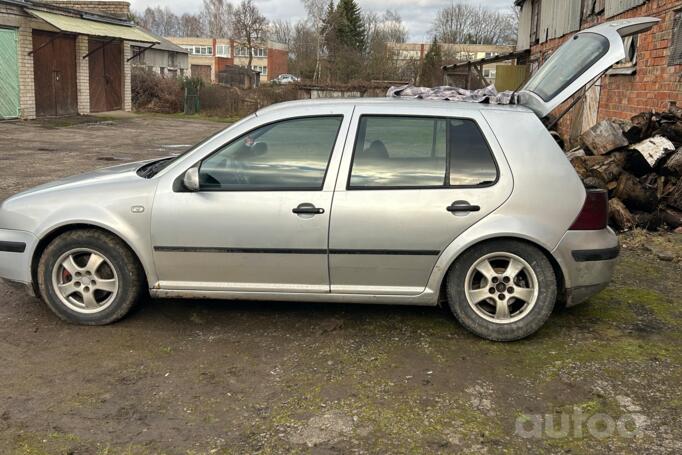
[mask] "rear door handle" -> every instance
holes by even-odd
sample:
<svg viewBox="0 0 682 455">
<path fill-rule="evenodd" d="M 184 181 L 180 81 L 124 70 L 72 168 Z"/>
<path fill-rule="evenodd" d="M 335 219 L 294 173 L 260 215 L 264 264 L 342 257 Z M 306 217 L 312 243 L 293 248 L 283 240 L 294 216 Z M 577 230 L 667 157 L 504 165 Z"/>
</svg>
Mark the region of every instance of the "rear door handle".
<svg viewBox="0 0 682 455">
<path fill-rule="evenodd" d="M 480 211 L 480 206 L 476 205 L 472 205 L 465 201 L 454 201 L 451 205 L 447 207 L 447 211 L 454 213 L 471 212 L 476 212 Z"/>
<path fill-rule="evenodd" d="M 322 208 L 316 208 L 313 204 L 307 203 L 301 203 L 296 208 L 292 209 L 292 213 L 297 214 L 309 214 L 313 215 L 320 214 L 324 214 L 325 210 Z"/>
</svg>

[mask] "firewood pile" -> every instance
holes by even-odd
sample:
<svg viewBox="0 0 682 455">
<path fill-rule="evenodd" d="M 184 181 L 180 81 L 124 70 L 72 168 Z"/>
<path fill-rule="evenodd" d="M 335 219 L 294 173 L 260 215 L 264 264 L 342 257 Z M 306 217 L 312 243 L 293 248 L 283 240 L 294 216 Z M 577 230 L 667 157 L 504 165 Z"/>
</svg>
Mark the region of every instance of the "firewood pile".
<svg viewBox="0 0 682 455">
<path fill-rule="evenodd" d="M 607 189 L 609 193 L 609 224 L 615 229 L 622 231 L 637 227 L 650 230 L 665 229 L 682 229 L 682 109 L 672 103 L 668 111 L 662 113 L 644 112 L 636 115 L 629 121 L 615 120 L 603 120 L 581 135 L 581 147 L 565 152 L 582 179 L 586 187 Z"/>
</svg>

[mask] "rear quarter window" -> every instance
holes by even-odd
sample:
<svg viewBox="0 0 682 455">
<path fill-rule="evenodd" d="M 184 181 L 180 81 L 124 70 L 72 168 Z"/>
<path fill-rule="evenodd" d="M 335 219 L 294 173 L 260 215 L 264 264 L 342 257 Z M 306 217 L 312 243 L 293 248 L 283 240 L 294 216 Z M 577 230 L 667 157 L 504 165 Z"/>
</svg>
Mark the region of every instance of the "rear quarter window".
<svg viewBox="0 0 682 455">
<path fill-rule="evenodd" d="M 449 186 L 485 186 L 493 184 L 497 180 L 498 170 L 490 148 L 482 132 L 475 121 L 467 119 L 450 119 L 448 145 L 450 158 L 449 163 Z"/>
</svg>

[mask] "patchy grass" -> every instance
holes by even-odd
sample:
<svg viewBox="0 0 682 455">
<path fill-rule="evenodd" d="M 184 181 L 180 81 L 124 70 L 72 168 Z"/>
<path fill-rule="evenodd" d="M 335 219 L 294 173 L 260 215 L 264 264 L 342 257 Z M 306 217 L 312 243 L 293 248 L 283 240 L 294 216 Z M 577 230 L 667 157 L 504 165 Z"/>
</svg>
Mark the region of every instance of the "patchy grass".
<svg viewBox="0 0 682 455">
<path fill-rule="evenodd" d="M 160 118 L 171 118 L 192 121 L 207 121 L 228 124 L 234 123 L 240 120 L 240 117 L 233 117 L 215 116 L 207 114 L 199 114 L 187 115 L 183 113 L 171 113 L 167 114 L 163 113 L 138 112 L 139 115 Z"/>
</svg>

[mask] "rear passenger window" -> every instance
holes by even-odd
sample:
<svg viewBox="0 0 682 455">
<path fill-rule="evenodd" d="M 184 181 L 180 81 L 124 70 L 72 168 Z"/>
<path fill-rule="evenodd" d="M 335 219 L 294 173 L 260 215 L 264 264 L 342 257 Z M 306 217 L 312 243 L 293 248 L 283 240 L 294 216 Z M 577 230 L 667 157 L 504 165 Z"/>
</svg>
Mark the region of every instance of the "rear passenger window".
<svg viewBox="0 0 682 455">
<path fill-rule="evenodd" d="M 494 183 L 497 177 L 497 169 L 489 147 L 476 123 L 472 120 L 428 117 L 376 116 L 365 116 L 360 119 L 349 183 L 349 189 L 376 188 L 441 188 L 449 186 L 482 186 Z"/>
</svg>

